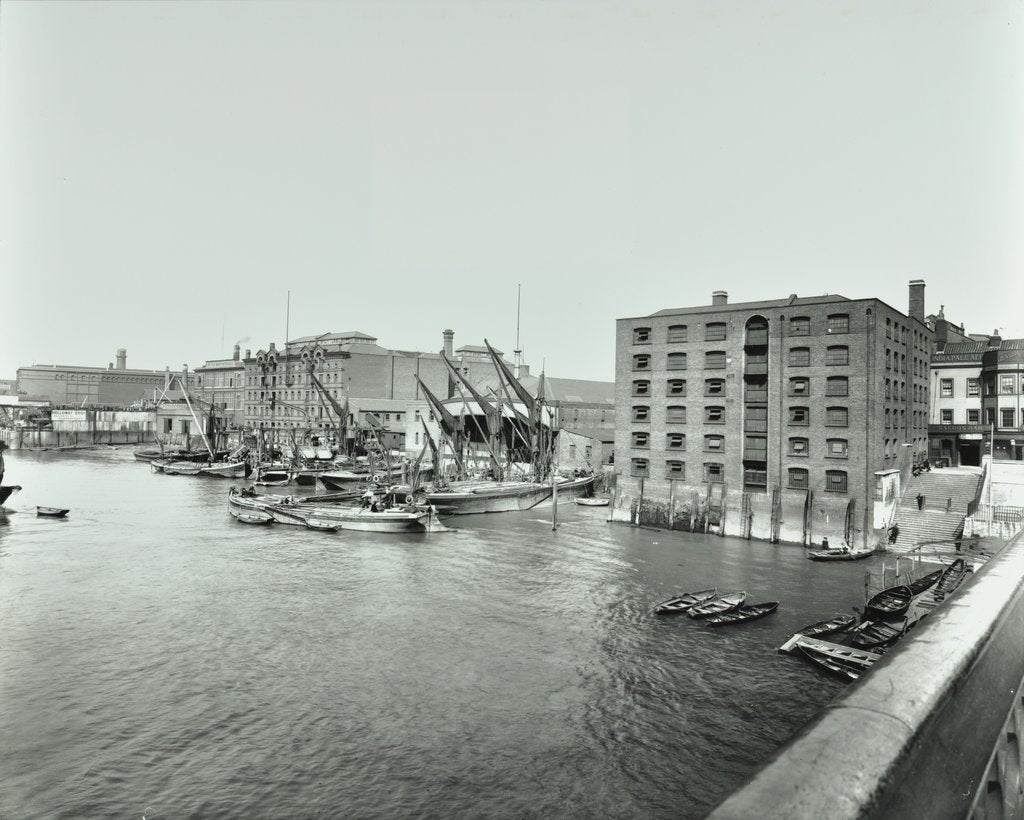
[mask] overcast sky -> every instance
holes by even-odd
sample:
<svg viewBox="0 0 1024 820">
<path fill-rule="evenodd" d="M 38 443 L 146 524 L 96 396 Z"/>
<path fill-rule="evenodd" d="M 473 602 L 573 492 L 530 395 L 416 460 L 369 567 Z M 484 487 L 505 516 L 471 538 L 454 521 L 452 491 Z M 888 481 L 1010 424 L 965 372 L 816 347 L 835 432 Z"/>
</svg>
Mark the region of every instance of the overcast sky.
<svg viewBox="0 0 1024 820">
<path fill-rule="evenodd" d="M 976 331 L 1024 337 L 1024 7 L 1020 2 L 701 3 L 676 0 L 602 2 L 38 3 L 3 1 L 0 20 L 0 379 L 33 362 L 106 366 L 124 346 L 130 367 L 175 368 L 230 354 L 234 341 L 254 350 L 284 339 L 291 290 L 290 336 L 358 329 L 387 347 L 437 351 L 445 328 L 454 328 L 456 347 L 488 340 L 510 354 L 515 345 L 517 284 L 522 286 L 521 343 L 527 363 L 555 377 L 614 379 L 614 319 L 710 302 L 711 290 L 726 289 L 733 301 L 828 293 L 880 298 L 906 311 L 908 279 L 925 278 L 927 307 Z"/>
</svg>

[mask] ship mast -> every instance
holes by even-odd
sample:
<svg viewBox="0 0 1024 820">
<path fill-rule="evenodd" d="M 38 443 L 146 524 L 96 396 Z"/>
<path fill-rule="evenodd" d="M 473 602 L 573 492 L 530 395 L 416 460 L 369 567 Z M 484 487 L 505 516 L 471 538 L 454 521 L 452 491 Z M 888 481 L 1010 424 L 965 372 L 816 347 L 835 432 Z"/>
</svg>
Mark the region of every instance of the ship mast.
<svg viewBox="0 0 1024 820">
<path fill-rule="evenodd" d="M 521 301 L 521 284 L 517 284 L 517 308 L 516 331 L 516 342 L 514 351 L 514 374 L 516 378 L 520 378 L 522 359 L 522 351 L 520 345 L 520 323 Z"/>
</svg>

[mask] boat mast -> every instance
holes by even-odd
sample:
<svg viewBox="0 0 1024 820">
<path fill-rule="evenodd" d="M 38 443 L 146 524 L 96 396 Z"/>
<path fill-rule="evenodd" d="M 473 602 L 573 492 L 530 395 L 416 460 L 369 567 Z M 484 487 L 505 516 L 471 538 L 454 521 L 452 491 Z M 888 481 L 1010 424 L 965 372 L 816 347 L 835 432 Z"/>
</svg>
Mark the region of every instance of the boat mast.
<svg viewBox="0 0 1024 820">
<path fill-rule="evenodd" d="M 520 322 L 521 300 L 521 284 L 517 284 L 517 303 L 516 326 L 516 342 L 514 351 L 514 374 L 516 378 L 520 378 L 522 361 L 522 351 L 520 345 Z"/>
</svg>

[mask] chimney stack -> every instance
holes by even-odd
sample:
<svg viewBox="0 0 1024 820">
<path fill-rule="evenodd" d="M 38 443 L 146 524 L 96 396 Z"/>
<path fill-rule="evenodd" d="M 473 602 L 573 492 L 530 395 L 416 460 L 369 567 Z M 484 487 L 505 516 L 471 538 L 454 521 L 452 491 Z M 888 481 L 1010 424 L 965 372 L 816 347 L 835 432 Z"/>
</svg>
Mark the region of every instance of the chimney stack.
<svg viewBox="0 0 1024 820">
<path fill-rule="evenodd" d="M 925 281 L 920 279 L 916 279 L 909 282 L 909 297 L 908 314 L 911 318 L 915 318 L 924 323 L 925 315 Z"/>
<path fill-rule="evenodd" d="M 717 290 L 712 292 L 712 305 L 726 305 L 728 300 L 728 295 L 727 291 L 721 290 Z"/>
<path fill-rule="evenodd" d="M 251 349 L 246 349 L 245 352 L 245 358 L 250 360 L 251 356 Z"/>
<path fill-rule="evenodd" d="M 453 356 L 453 345 L 454 331 L 450 329 L 446 329 L 443 331 L 444 349 L 444 354 L 450 360 Z"/>
<path fill-rule="evenodd" d="M 232 357 L 233 361 L 240 361 L 240 346 L 237 344 L 235 344 L 233 350 L 233 355 Z"/>
<path fill-rule="evenodd" d="M 126 349 L 122 348 L 117 350 L 116 358 L 118 370 L 126 370 Z"/>
</svg>

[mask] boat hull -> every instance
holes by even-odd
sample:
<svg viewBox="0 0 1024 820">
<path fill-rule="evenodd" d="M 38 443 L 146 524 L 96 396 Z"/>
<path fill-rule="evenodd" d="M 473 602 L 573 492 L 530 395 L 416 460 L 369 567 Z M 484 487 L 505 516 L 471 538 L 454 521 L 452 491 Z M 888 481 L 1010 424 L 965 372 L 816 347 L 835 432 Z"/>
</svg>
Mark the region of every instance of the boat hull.
<svg viewBox="0 0 1024 820">
<path fill-rule="evenodd" d="M 8 500 L 16 495 L 22 489 L 20 485 L 9 485 L 5 486 L 0 486 L 0 507 L 1 509 Z"/>
<path fill-rule="evenodd" d="M 552 496 L 551 484 L 525 483 L 499 483 L 491 482 L 468 486 L 458 485 L 450 490 L 427 492 L 428 503 L 433 504 L 441 514 L 459 515 L 520 511 L 528 510 Z"/>
<path fill-rule="evenodd" d="M 341 506 L 314 505 L 286 503 L 279 497 L 269 500 L 261 500 L 257 497 L 242 497 L 232 492 L 229 496 L 229 507 L 234 515 L 239 511 L 259 511 L 271 516 L 277 523 L 308 527 L 312 520 L 316 529 L 318 524 L 331 526 L 346 530 L 392 533 L 409 532 L 426 532 L 431 526 L 431 520 L 434 516 L 433 511 L 419 508 L 413 511 L 391 510 L 376 512 L 367 509 Z"/>
</svg>

